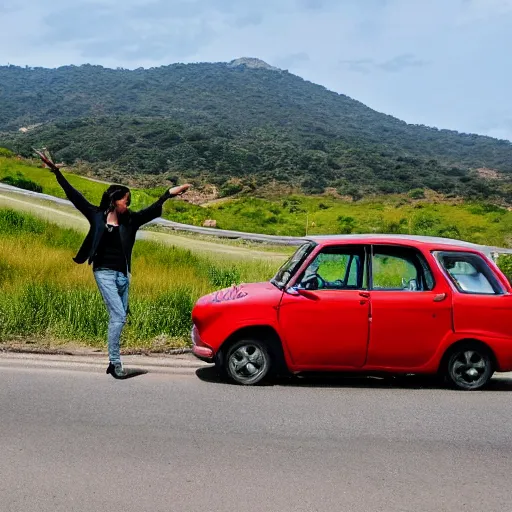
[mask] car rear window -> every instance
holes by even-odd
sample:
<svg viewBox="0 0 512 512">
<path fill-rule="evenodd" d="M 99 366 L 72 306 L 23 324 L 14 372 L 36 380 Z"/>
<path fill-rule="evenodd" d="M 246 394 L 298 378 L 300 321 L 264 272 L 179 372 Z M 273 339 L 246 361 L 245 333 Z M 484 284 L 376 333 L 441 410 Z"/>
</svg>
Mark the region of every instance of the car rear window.
<svg viewBox="0 0 512 512">
<path fill-rule="evenodd" d="M 505 292 L 484 259 L 476 254 L 449 252 L 438 252 L 436 255 L 444 270 L 460 293 L 488 295 L 499 295 Z"/>
</svg>

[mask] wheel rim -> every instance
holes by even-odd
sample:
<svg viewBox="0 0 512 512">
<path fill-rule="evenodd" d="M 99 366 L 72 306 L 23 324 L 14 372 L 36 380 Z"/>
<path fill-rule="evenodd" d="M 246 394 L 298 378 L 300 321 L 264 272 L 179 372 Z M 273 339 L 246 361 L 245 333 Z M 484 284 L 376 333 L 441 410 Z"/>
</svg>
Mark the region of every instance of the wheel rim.
<svg viewBox="0 0 512 512">
<path fill-rule="evenodd" d="M 474 350 L 465 350 L 454 355 L 450 370 L 452 377 L 456 384 L 466 388 L 470 387 L 472 388 L 481 386 L 488 378 L 489 372 L 490 370 L 488 358 L 482 354 Z"/>
<path fill-rule="evenodd" d="M 248 343 L 238 347 L 229 355 L 228 364 L 232 375 L 240 382 L 255 381 L 266 372 L 268 365 L 268 361 L 266 355 L 261 348 L 255 344 Z"/>
</svg>

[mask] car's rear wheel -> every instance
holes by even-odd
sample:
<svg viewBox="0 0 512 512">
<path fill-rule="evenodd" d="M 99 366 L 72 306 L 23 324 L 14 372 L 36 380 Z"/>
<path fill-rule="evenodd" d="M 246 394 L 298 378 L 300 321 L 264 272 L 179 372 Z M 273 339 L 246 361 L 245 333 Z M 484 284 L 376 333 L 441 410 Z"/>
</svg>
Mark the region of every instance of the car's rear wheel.
<svg viewBox="0 0 512 512">
<path fill-rule="evenodd" d="M 446 359 L 445 376 L 449 384 L 453 387 L 463 390 L 477 390 L 482 388 L 488 384 L 494 372 L 494 363 L 492 355 L 489 349 L 482 344 L 469 342 L 459 345 L 451 351 Z"/>
<path fill-rule="evenodd" d="M 229 379 L 239 384 L 246 385 L 253 385 L 262 382 L 271 370 L 272 363 L 267 346 L 262 342 L 258 340 L 239 340 L 229 347 L 226 353 L 224 364 L 224 369 Z"/>
</svg>

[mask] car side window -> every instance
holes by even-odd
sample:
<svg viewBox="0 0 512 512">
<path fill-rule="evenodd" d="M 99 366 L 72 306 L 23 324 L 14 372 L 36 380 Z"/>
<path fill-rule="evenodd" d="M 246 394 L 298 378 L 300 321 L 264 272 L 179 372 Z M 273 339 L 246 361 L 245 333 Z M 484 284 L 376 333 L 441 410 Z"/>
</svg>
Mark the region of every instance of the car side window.
<svg viewBox="0 0 512 512">
<path fill-rule="evenodd" d="M 492 271 L 481 257 L 475 254 L 442 252 L 437 255 L 439 261 L 446 272 L 459 291 L 463 293 L 489 295 L 502 294 L 503 290 Z"/>
<path fill-rule="evenodd" d="M 394 247 L 380 247 L 376 246 L 373 248 L 372 261 L 372 290 L 417 291 L 427 291 L 433 289 L 434 285 L 434 279 L 431 271 L 427 263 L 421 254 L 413 249 Z"/>
<path fill-rule="evenodd" d="M 325 289 L 334 290 L 359 289 L 363 289 L 363 282 L 365 253 L 363 248 L 329 247 L 320 252 L 311 263 L 298 281 L 298 286 L 304 289 L 315 290 Z"/>
</svg>

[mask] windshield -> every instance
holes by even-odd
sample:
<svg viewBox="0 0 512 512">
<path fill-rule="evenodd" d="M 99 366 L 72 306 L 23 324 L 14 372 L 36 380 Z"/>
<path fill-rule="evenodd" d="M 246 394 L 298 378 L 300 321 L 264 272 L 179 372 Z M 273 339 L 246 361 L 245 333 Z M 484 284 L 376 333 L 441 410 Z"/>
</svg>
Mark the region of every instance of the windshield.
<svg viewBox="0 0 512 512">
<path fill-rule="evenodd" d="M 271 283 L 281 289 L 284 288 L 294 274 L 314 248 L 316 244 L 313 242 L 308 242 L 298 248 L 291 258 L 284 264 L 280 268 L 277 273 L 271 281 Z"/>
</svg>

